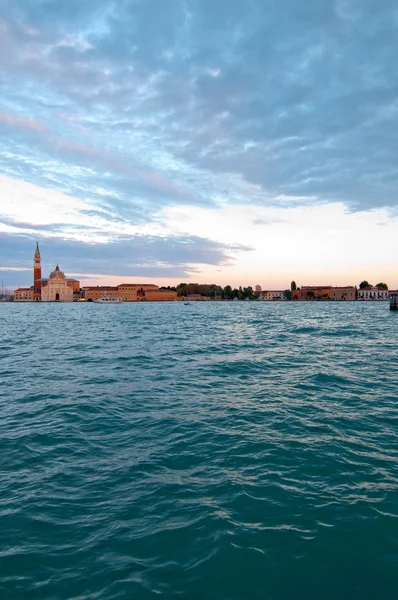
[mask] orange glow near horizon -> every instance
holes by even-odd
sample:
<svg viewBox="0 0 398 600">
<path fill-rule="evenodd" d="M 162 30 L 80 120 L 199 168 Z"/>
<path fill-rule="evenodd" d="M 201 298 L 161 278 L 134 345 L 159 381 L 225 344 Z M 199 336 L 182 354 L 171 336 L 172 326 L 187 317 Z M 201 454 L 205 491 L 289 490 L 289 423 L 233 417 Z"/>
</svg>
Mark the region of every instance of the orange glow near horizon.
<svg viewBox="0 0 398 600">
<path fill-rule="evenodd" d="M 259 285 L 265 290 L 279 290 L 290 289 L 290 284 L 293 279 L 298 287 L 311 285 L 340 286 L 358 286 L 360 282 L 366 279 L 373 285 L 380 282 L 385 282 L 392 289 L 398 289 L 398 280 L 397 273 L 393 273 L 384 269 L 367 271 L 360 275 L 355 269 L 347 269 L 344 273 L 334 272 L 330 273 L 308 271 L 304 270 L 296 273 L 288 272 L 276 274 L 269 273 L 267 277 L 258 277 L 258 273 L 243 272 L 239 275 L 237 271 L 230 267 L 224 271 L 214 270 L 204 271 L 192 276 L 178 279 L 174 278 L 140 277 L 97 274 L 71 273 L 67 275 L 79 279 L 82 287 L 87 286 L 105 285 L 116 286 L 122 283 L 154 284 L 160 286 L 176 286 L 182 282 L 189 283 L 210 284 L 214 283 L 223 287 L 230 285 L 234 288 Z"/>
</svg>

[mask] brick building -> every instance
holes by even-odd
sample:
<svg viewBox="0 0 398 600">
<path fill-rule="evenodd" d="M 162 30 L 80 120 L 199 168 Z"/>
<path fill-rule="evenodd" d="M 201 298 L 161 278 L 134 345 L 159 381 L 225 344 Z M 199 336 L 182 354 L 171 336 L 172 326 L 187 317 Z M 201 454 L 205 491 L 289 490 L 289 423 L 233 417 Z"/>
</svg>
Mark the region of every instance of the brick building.
<svg viewBox="0 0 398 600">
<path fill-rule="evenodd" d="M 292 292 L 292 300 L 297 300 L 301 301 L 310 300 L 330 300 L 332 297 L 332 286 L 300 286 L 302 287 Z"/>
<path fill-rule="evenodd" d="M 337 301 L 356 300 L 357 296 L 357 288 L 353 286 L 302 286 L 299 289 L 292 291 L 292 300 L 332 300 Z"/>
<path fill-rule="evenodd" d="M 145 301 L 145 293 L 148 291 L 159 291 L 159 287 L 154 284 L 140 284 L 136 283 L 130 284 L 124 283 L 117 286 L 88 286 L 83 288 L 82 293 L 83 298 L 89 301 L 93 301 L 104 296 L 112 298 L 119 298 L 125 302 Z"/>
<path fill-rule="evenodd" d="M 342 301 L 349 300 L 356 300 L 357 296 L 357 288 L 353 286 L 347 286 L 345 287 L 332 287 L 332 300 Z"/>
<path fill-rule="evenodd" d="M 145 301 L 173 301 L 177 300 L 177 292 L 172 290 L 164 289 L 152 290 L 154 289 L 148 289 L 144 291 L 144 297 Z"/>
<path fill-rule="evenodd" d="M 118 288 L 114 286 L 97 286 L 93 287 L 82 287 L 82 297 L 87 301 L 93 301 L 100 298 L 104 296 L 114 298 L 118 298 L 119 296 Z"/>
</svg>

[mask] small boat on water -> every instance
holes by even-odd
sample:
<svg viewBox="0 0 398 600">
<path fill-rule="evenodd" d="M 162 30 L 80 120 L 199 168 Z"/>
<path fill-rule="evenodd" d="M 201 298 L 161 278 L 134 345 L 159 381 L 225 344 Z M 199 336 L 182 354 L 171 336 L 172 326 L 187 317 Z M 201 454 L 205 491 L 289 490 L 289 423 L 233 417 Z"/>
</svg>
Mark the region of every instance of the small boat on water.
<svg viewBox="0 0 398 600">
<path fill-rule="evenodd" d="M 103 296 L 92 301 L 95 303 L 104 304 L 119 304 L 124 303 L 122 299 L 118 297 L 113 297 Z"/>
</svg>

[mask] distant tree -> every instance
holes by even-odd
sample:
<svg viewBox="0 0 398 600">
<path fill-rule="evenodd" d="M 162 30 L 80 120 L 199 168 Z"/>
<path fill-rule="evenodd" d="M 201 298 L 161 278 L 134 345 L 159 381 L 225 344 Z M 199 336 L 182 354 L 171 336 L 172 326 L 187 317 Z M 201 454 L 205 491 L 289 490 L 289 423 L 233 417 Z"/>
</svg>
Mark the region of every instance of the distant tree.
<svg viewBox="0 0 398 600">
<path fill-rule="evenodd" d="M 307 295 L 306 293 L 307 298 L 313 299 L 315 296 L 315 295 L 314 291 L 311 290 L 307 291 Z"/>
<path fill-rule="evenodd" d="M 370 286 L 369 282 L 365 280 L 363 281 L 359 284 L 359 289 L 362 289 Z"/>
<path fill-rule="evenodd" d="M 378 287 L 382 288 L 386 290 L 388 290 L 388 285 L 385 283 L 381 282 L 381 283 L 376 284 L 376 287 Z"/>
<path fill-rule="evenodd" d="M 284 293 L 287 300 L 291 300 L 292 298 L 292 291 L 288 289 L 286 289 Z"/>
<path fill-rule="evenodd" d="M 250 286 L 243 288 L 242 292 L 243 298 L 247 298 L 252 299 L 253 297 L 253 288 Z"/>
<path fill-rule="evenodd" d="M 203 296 L 207 297 L 211 296 L 210 295 L 211 290 L 210 285 L 206 284 L 202 284 L 198 286 L 198 291 L 196 292 Z"/>
<path fill-rule="evenodd" d="M 230 297 L 237 298 L 239 295 L 239 290 L 236 288 L 234 288 L 232 292 L 232 296 Z"/>
<path fill-rule="evenodd" d="M 230 285 L 226 285 L 228 286 L 225 286 L 223 291 L 224 293 L 224 297 L 227 298 L 231 298 L 232 296 L 232 289 Z"/>
<path fill-rule="evenodd" d="M 0 288 L 0 298 L 2 299 L 9 300 L 12 298 L 13 300 L 14 292 L 12 288 L 4 287 L 2 288 Z"/>
<path fill-rule="evenodd" d="M 291 288 L 290 286 L 291 291 L 293 291 L 297 290 L 297 286 L 295 281 L 292 281 L 291 284 Z"/>
<path fill-rule="evenodd" d="M 216 284 L 210 284 L 210 288 L 211 296 L 213 297 L 217 296 L 221 296 L 222 292 L 222 287 Z M 214 292 L 214 296 L 213 294 Z"/>
<path fill-rule="evenodd" d="M 240 285 L 238 292 L 238 298 L 241 299 L 242 299 L 243 295 L 243 291 L 241 286 Z"/>
<path fill-rule="evenodd" d="M 200 285 L 197 283 L 190 283 L 187 288 L 188 295 L 189 294 L 200 294 L 200 289 L 199 291 Z"/>
<path fill-rule="evenodd" d="M 177 296 L 179 297 L 188 295 L 187 294 L 187 284 L 185 283 L 180 283 L 177 287 L 176 292 L 177 290 Z"/>
</svg>

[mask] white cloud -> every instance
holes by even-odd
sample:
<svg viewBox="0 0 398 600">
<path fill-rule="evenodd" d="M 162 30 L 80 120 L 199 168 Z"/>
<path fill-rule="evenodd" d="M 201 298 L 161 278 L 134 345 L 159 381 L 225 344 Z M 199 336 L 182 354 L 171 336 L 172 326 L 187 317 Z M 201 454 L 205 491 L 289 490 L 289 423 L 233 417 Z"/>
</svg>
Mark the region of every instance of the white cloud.
<svg viewBox="0 0 398 600">
<path fill-rule="evenodd" d="M 71 239 L 85 242 L 106 243 L 122 235 L 160 235 L 164 232 L 162 226 L 156 223 L 140 226 L 136 226 L 89 200 L 84 200 L 50 189 L 42 188 L 32 184 L 0 175 L 0 192 L 2 199 L 0 207 L 0 215 L 6 222 L 0 224 L 0 231 L 7 233 L 21 233 L 34 234 L 38 229 L 44 237 Z"/>
</svg>

